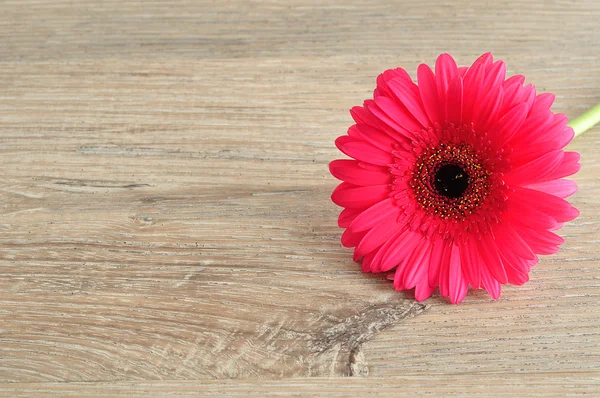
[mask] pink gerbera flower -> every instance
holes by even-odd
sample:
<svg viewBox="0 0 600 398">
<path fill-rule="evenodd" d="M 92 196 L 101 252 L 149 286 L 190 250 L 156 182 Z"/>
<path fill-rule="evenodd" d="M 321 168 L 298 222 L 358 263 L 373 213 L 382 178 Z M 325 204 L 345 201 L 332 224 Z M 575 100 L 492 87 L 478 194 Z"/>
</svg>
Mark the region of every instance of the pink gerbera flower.
<svg viewBox="0 0 600 398">
<path fill-rule="evenodd" d="M 537 95 L 533 85 L 523 85 L 525 77 L 518 75 L 506 78 L 506 65 L 501 61 L 493 62 L 491 54 L 484 54 L 469 67 L 458 67 L 450 55 L 442 53 L 437 60 L 434 73 L 425 63 L 418 67 L 418 86 L 402 68 L 388 70 L 378 76 L 373 98 L 350 110 L 356 124 L 336 140 L 337 147 L 352 159 L 332 161 L 329 168 L 333 176 L 343 181 L 332 194 L 332 201 L 345 208 L 339 216 L 339 227 L 346 228 L 341 239 L 343 246 L 354 247 L 354 261 L 361 260 L 364 272 L 385 272 L 396 268 L 393 278 L 396 290 L 415 289 L 416 300 L 425 300 L 439 286 L 440 293 L 454 304 L 463 301 L 469 286 L 475 289 L 484 288 L 495 300 L 499 297 L 502 284 L 521 285 L 527 281 L 530 269 L 537 263 L 539 254 L 554 254 L 564 240 L 553 232 L 580 214 L 565 199 L 577 190 L 576 183 L 562 178 L 579 171 L 579 154 L 562 150 L 573 139 L 573 130 L 567 126 L 567 118 L 550 110 L 555 96 L 547 93 Z"/>
</svg>

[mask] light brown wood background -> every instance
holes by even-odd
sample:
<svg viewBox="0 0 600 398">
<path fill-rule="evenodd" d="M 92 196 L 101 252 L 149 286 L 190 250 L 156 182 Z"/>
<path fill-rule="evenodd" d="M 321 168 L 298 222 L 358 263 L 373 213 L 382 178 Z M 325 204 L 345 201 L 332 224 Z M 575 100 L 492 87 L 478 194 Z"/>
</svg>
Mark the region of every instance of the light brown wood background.
<svg viewBox="0 0 600 398">
<path fill-rule="evenodd" d="M 557 94 L 554 110 L 575 117 L 600 100 L 600 3 L 596 1 L 332 1 L 142 1 L 3 0 L 0 7 L 0 392 L 1 396 L 217 395 L 221 396 L 322 395 L 348 396 L 421 395 L 533 396 L 600 395 L 600 128 L 595 128 L 569 146 L 582 154 L 582 170 L 575 178 L 581 189 L 572 199 L 582 215 L 560 232 L 567 239 L 559 255 L 543 258 L 524 287 L 506 287 L 498 303 L 479 290 L 455 307 L 437 296 L 417 304 L 408 294 L 395 292 L 384 276 L 362 274 L 347 249 L 341 247 L 336 219 L 339 210 L 328 198 L 337 183 L 328 173 L 327 162 L 340 156 L 332 142 L 352 123 L 347 109 L 371 95 L 378 72 L 401 65 L 413 75 L 419 62 L 433 63 L 439 52 L 450 52 L 464 65 L 488 50 L 508 63 L 509 73 L 522 73 L 541 90 Z"/>
</svg>

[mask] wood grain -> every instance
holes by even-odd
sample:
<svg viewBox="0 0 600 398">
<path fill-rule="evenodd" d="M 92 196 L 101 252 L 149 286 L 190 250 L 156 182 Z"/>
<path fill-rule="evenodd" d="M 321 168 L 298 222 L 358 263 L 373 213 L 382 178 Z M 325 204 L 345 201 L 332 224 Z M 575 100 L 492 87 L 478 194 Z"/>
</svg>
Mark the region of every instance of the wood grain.
<svg viewBox="0 0 600 398">
<path fill-rule="evenodd" d="M 506 286 L 501 299 L 493 303 L 484 292 L 471 292 L 463 304 L 454 307 L 436 295 L 423 304 L 415 302 L 409 293 L 396 293 L 383 275 L 363 275 L 348 250 L 341 247 L 336 208 L 328 198 L 336 183 L 327 170 L 328 161 L 340 156 L 332 141 L 351 124 L 348 109 L 371 95 L 376 74 L 389 67 L 404 66 L 414 77 L 417 66 L 448 50 L 464 65 L 487 50 L 507 62 L 510 74 L 522 73 L 541 90 L 557 94 L 554 110 L 573 117 L 600 101 L 600 3 L 594 0 L 509 2 L 337 1 L 322 5 L 312 1 L 67 1 L 34 0 L 0 2 L 0 362 L 0 393 L 7 396 L 213 395 L 304 395 L 361 396 L 398 394 L 534 396 L 600 395 L 600 250 L 600 166 L 596 149 L 600 143 L 598 126 L 569 146 L 582 153 L 582 170 L 575 178 L 581 189 L 572 199 L 582 215 L 560 231 L 567 241 L 558 255 L 543 258 L 524 287 Z"/>
<path fill-rule="evenodd" d="M 59 395 L 65 397 L 100 397 L 120 395 L 134 397 L 150 395 L 155 396 L 268 397 L 357 397 L 377 397 L 386 396 L 401 397 L 424 396 L 434 397 L 443 396 L 463 396 L 467 390 L 469 397 L 488 397 L 492 395 L 500 397 L 530 396 L 541 397 L 550 397 L 557 396 L 556 391 L 563 391 L 571 397 L 586 396 L 600 388 L 597 378 L 589 374 L 580 373 L 569 375 L 553 373 L 529 375 L 526 379 L 518 375 L 485 375 L 485 378 L 474 378 L 468 375 L 404 376 L 392 378 L 299 378 L 272 380 L 225 380 L 132 382 L 54 383 L 21 383 L 7 384 L 3 392 L 8 396 L 18 398 L 45 395 Z"/>
</svg>

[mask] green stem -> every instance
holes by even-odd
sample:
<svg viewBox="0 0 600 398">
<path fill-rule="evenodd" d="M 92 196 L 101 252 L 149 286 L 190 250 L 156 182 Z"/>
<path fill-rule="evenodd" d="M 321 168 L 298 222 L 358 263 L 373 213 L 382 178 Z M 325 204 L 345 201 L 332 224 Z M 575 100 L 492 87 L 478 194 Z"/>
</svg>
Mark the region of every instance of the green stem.
<svg viewBox="0 0 600 398">
<path fill-rule="evenodd" d="M 570 121 L 568 125 L 573 128 L 576 137 L 582 134 L 591 128 L 595 125 L 600 122 L 600 103 L 599 103 L 578 117 Z"/>
</svg>

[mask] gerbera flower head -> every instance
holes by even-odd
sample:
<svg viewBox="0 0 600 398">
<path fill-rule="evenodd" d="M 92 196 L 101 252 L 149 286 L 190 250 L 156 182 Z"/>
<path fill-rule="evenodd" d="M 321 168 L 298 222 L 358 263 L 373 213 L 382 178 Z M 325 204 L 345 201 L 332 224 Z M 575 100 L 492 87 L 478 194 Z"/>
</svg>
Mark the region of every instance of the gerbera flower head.
<svg viewBox="0 0 600 398">
<path fill-rule="evenodd" d="M 434 71 L 424 63 L 418 67 L 416 85 L 404 69 L 387 70 L 378 76 L 373 98 L 352 109 L 351 114 L 355 122 L 345 135 L 336 139 L 336 146 L 352 159 L 335 160 L 329 164 L 332 175 L 342 181 L 332 193 L 332 201 L 344 209 L 339 216 L 339 226 L 345 229 L 341 239 L 343 246 L 354 247 L 354 261 L 361 260 L 364 272 L 386 272 L 395 269 L 393 277 L 396 290 L 415 289 L 415 298 L 420 301 L 429 297 L 436 288 L 454 304 L 462 301 L 470 286 L 475 289 L 483 288 L 495 299 L 499 298 L 502 284 L 521 285 L 528 281 L 529 270 L 538 262 L 538 255 L 556 253 L 564 240 L 553 232 L 580 214 L 565 199 L 577 190 L 575 183 L 562 178 L 579 171 L 579 154 L 562 150 L 573 139 L 573 131 L 567 124 L 567 118 L 550 110 L 555 97 L 549 93 L 538 94 L 531 84 L 524 85 L 524 76 L 518 75 L 507 78 L 505 62 L 494 61 L 489 53 L 481 56 L 470 67 L 458 67 L 451 55 L 443 54 L 438 57 Z"/>
</svg>

